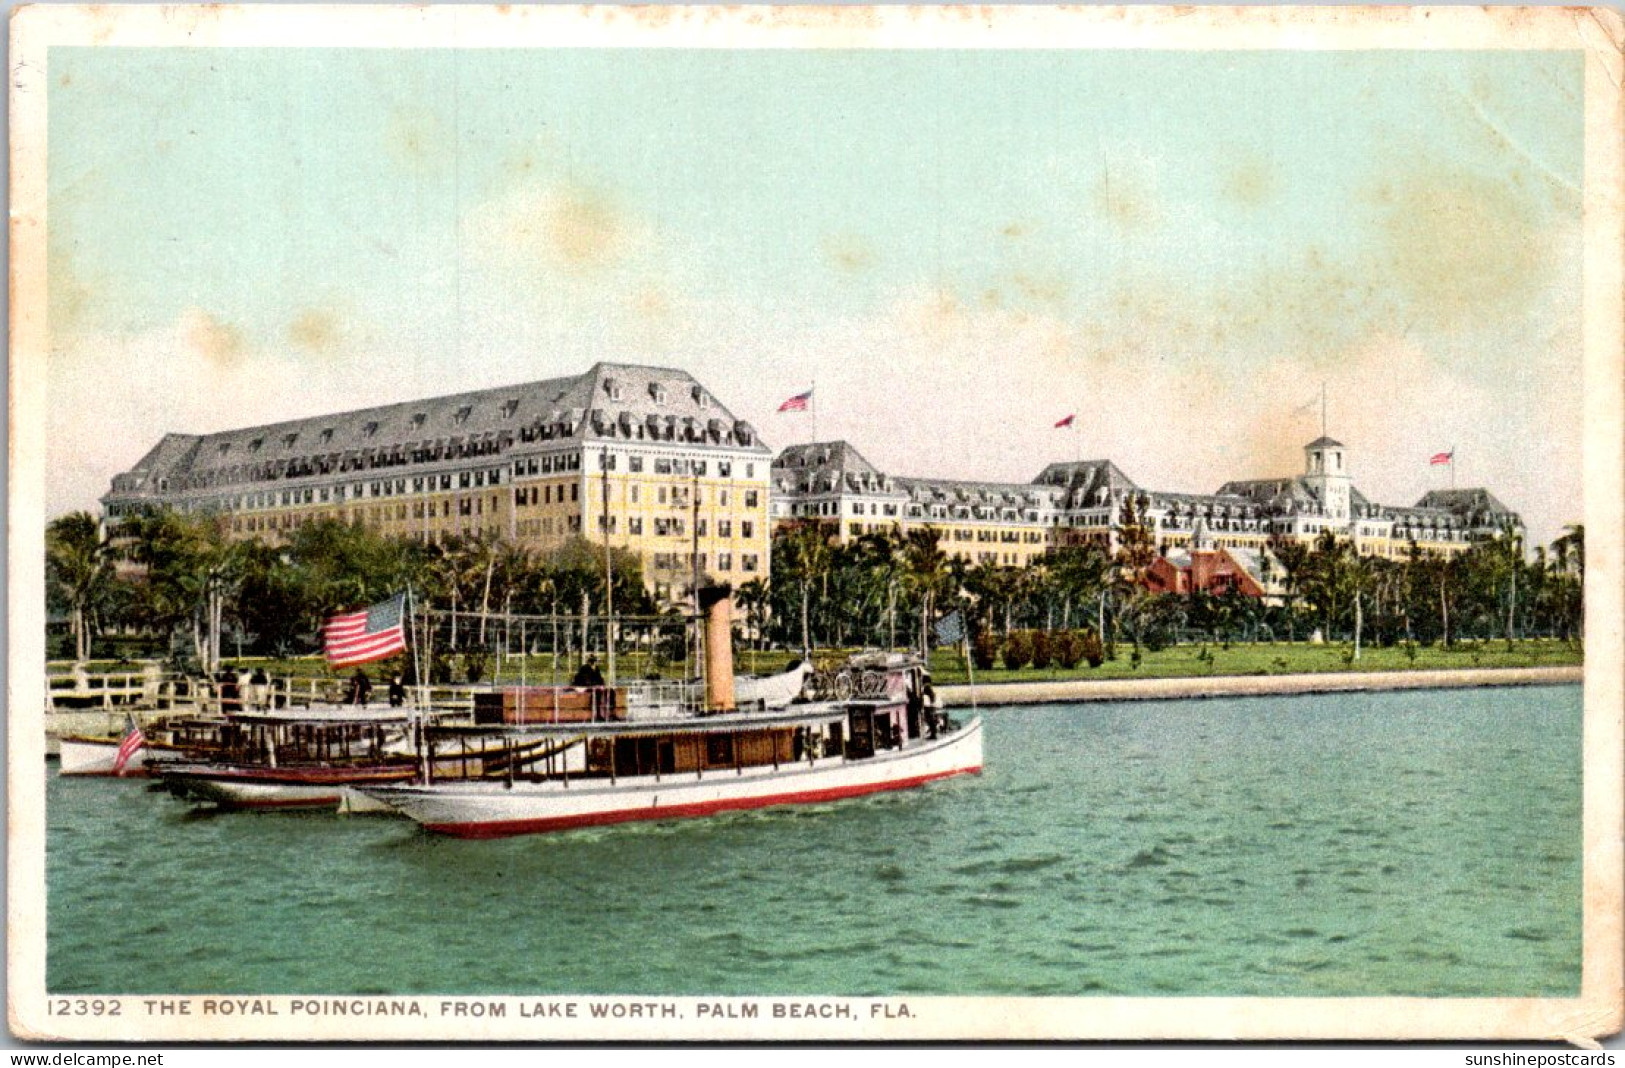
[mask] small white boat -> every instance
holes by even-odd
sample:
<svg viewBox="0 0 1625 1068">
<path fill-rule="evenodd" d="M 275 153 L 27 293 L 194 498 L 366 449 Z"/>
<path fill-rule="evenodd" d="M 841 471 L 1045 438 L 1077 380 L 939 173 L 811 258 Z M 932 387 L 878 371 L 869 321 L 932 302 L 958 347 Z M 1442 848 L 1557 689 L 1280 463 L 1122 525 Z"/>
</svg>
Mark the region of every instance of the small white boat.
<svg viewBox="0 0 1625 1068">
<path fill-rule="evenodd" d="M 414 782 L 359 786 L 368 797 L 390 805 L 430 830 L 460 837 L 488 838 L 639 820 L 703 816 L 735 810 L 830 801 L 916 786 L 957 775 L 979 772 L 983 766 L 982 721 L 956 726 L 936 705 L 924 665 L 914 658 L 894 657 L 865 666 L 884 675 L 872 694 L 850 700 L 797 705 L 781 710 L 749 710 L 735 699 L 728 643 L 726 593 L 707 592 L 707 679 L 724 681 L 685 712 L 650 719 L 622 713 L 619 701 L 602 703 L 612 714 L 570 722 L 513 720 L 470 727 L 429 728 L 423 765 L 437 764 L 436 741 L 476 731 L 488 738 L 543 737 L 553 742 L 525 762 L 513 762 L 501 779 Z"/>
<path fill-rule="evenodd" d="M 68 735 L 59 738 L 59 774 L 66 776 L 115 776 L 116 758 L 122 739 L 118 737 Z M 148 774 L 146 767 L 149 750 L 144 747 L 135 752 L 127 762 L 123 773 L 127 776 L 144 776 Z"/>
<path fill-rule="evenodd" d="M 118 754 L 126 734 L 74 734 L 61 736 L 58 740 L 59 774 L 64 776 L 145 777 L 154 774 L 154 767 L 180 758 L 187 750 L 200 751 L 211 749 L 223 720 L 205 717 L 166 716 L 142 725 L 143 743 L 130 756 L 121 771 L 115 770 Z"/>
</svg>

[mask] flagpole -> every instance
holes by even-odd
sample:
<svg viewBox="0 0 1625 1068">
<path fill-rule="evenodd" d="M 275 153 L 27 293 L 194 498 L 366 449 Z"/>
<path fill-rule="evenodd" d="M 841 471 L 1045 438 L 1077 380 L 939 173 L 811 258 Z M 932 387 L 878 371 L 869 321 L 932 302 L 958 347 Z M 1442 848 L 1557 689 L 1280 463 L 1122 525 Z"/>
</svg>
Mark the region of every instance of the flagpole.
<svg viewBox="0 0 1625 1068">
<path fill-rule="evenodd" d="M 411 661 L 417 693 L 417 700 L 412 711 L 413 732 L 420 759 L 422 782 L 429 782 L 428 758 L 424 734 L 424 721 L 425 693 L 421 652 L 418 648 L 415 611 L 415 599 L 413 587 L 409 582 L 407 589 L 407 632 L 413 635 L 411 646 Z"/>
<path fill-rule="evenodd" d="M 818 439 L 816 414 L 817 408 L 816 380 L 814 378 L 809 393 L 809 413 L 811 417 L 812 443 L 816 443 Z"/>
<path fill-rule="evenodd" d="M 1452 492 L 1456 489 L 1456 462 L 1455 453 L 1457 446 L 1453 444 L 1451 449 L 1449 466 Z"/>
</svg>

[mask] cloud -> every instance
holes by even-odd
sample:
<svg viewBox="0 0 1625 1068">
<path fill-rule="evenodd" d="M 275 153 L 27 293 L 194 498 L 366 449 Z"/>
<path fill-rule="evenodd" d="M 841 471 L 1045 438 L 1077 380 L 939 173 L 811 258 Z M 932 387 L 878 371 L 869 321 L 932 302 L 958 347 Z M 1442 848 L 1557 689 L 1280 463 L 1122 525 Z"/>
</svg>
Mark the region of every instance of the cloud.
<svg viewBox="0 0 1625 1068">
<path fill-rule="evenodd" d="M 237 326 L 201 309 L 192 309 L 184 313 L 180 324 L 185 345 L 188 351 L 211 363 L 228 366 L 240 363 L 246 354 L 246 343 L 242 330 Z"/>
<path fill-rule="evenodd" d="M 339 345 L 341 328 L 338 318 L 332 311 L 319 308 L 307 308 L 294 317 L 288 324 L 286 333 L 289 341 L 296 346 L 314 353 L 330 353 Z"/>
<path fill-rule="evenodd" d="M 502 264 L 532 275 L 568 276 L 596 274 L 624 264 L 648 241 L 647 228 L 618 204 L 608 190 L 573 184 L 544 185 L 523 183 L 471 212 L 471 231 L 478 246 L 496 256 Z"/>
</svg>

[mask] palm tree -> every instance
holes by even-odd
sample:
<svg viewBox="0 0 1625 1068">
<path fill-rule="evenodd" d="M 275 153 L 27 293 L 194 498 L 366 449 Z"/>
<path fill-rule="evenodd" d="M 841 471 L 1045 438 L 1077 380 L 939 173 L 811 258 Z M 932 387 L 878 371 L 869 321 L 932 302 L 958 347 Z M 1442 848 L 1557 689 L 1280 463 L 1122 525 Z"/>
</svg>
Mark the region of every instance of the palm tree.
<svg viewBox="0 0 1625 1068">
<path fill-rule="evenodd" d="M 810 632 L 810 600 L 813 586 L 826 580 L 831 556 L 828 538 L 822 526 L 815 522 L 796 525 L 783 536 L 783 544 L 772 553 L 774 561 L 783 565 L 785 576 L 796 584 L 801 594 L 801 641 L 803 655 L 810 659 L 812 647 Z"/>
<path fill-rule="evenodd" d="M 1295 640 L 1296 601 L 1303 594 L 1303 583 L 1308 572 L 1310 551 L 1302 542 L 1292 538 L 1279 537 L 1271 540 L 1270 549 L 1281 567 L 1284 579 L 1283 584 L 1289 643 Z"/>
<path fill-rule="evenodd" d="M 1585 524 L 1570 524 L 1565 526 L 1566 533 L 1553 543 L 1552 548 L 1561 570 L 1567 571 L 1573 568 L 1578 574 L 1583 583 L 1585 567 Z"/>
<path fill-rule="evenodd" d="M 771 594 L 767 583 L 759 578 L 754 578 L 740 585 L 737 591 L 736 598 L 746 614 L 753 638 L 752 644 L 755 649 L 759 650 L 761 637 L 765 626 L 764 620 L 771 600 Z"/>
<path fill-rule="evenodd" d="M 46 530 L 46 572 L 49 595 L 67 608 L 75 644 L 75 661 L 87 661 L 91 652 L 92 615 L 96 606 L 107 594 L 113 578 L 112 551 L 97 519 L 88 512 L 80 511 L 62 516 L 52 521 Z"/>
<path fill-rule="evenodd" d="M 1102 548 L 1093 542 L 1084 545 L 1066 546 L 1056 550 L 1051 558 L 1050 573 L 1057 590 L 1063 599 L 1062 628 L 1071 627 L 1071 613 L 1074 602 L 1081 604 L 1098 598 L 1108 583 L 1112 561 Z"/>
<path fill-rule="evenodd" d="M 925 659 L 929 654 L 930 621 L 936 596 L 948 578 L 947 555 L 939 546 L 939 533 L 935 528 L 928 526 L 909 530 L 903 549 L 905 576 L 920 599 L 920 656 Z"/>
</svg>

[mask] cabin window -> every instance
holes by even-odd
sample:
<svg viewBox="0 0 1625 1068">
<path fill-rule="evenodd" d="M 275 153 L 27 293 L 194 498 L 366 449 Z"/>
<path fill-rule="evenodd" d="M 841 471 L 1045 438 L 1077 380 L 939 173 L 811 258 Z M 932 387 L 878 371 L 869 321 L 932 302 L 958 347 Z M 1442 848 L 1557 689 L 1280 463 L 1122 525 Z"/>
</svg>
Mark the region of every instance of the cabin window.
<svg viewBox="0 0 1625 1068">
<path fill-rule="evenodd" d="M 706 744 L 706 757 L 708 766 L 731 766 L 733 762 L 733 736 L 726 734 L 714 734 L 707 737 Z"/>
</svg>

